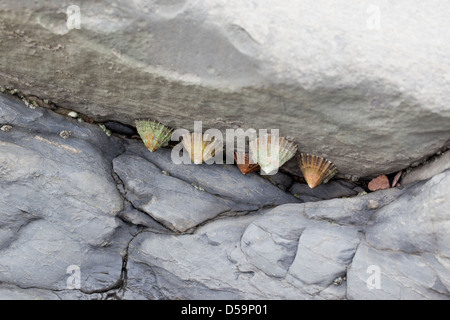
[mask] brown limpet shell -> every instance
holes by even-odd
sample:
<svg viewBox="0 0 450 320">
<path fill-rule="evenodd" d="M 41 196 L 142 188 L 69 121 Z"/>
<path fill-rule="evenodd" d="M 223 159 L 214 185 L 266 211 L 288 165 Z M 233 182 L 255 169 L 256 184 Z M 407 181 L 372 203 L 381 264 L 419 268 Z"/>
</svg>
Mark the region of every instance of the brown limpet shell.
<svg viewBox="0 0 450 320">
<path fill-rule="evenodd" d="M 255 163 L 250 163 L 250 158 L 248 153 L 242 152 L 235 152 L 234 157 L 236 164 L 241 172 L 241 173 L 245 175 L 245 174 L 253 172 L 260 170 L 260 168 L 259 164 Z M 239 160 L 244 160 L 242 161 Z"/>
<path fill-rule="evenodd" d="M 330 161 L 322 157 L 314 155 L 306 154 L 302 153 L 299 158 L 299 165 L 305 179 L 309 187 L 313 189 L 323 183 L 327 183 L 338 171 L 335 165 Z"/>
</svg>

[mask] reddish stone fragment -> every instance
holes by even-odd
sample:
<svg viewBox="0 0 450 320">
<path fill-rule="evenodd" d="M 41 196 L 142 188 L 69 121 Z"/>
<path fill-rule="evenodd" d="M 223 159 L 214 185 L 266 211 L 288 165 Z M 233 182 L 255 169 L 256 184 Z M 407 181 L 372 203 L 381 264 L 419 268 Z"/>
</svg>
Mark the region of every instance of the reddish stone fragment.
<svg viewBox="0 0 450 320">
<path fill-rule="evenodd" d="M 369 190 L 372 191 L 382 190 L 390 188 L 390 183 L 388 177 L 385 175 L 381 175 L 371 181 L 368 185 Z"/>
</svg>

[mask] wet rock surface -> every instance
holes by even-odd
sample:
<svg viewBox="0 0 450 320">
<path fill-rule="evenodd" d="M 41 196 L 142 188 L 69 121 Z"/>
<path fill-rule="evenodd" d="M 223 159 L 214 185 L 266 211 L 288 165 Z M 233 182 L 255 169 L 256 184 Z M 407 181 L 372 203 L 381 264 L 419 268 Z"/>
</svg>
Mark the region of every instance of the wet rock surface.
<svg viewBox="0 0 450 320">
<path fill-rule="evenodd" d="M 358 195 L 352 183 L 336 180 L 314 190 L 307 189 L 282 173 L 271 182 L 255 173 L 243 176 L 235 165 L 175 165 L 170 160 L 170 148 L 165 148 L 151 154 L 140 141 L 107 134 L 97 126 L 59 115 L 42 108 L 30 109 L 19 99 L 0 94 L 0 126 L 11 125 L 11 129 L 0 133 L 0 299 L 329 299 L 450 299 L 450 214 L 449 209 L 450 171 L 445 171 L 428 180 L 407 186 Z M 66 140 L 58 134 L 63 130 L 73 132 Z M 302 202 L 301 196 L 316 197 L 317 201 Z"/>
</svg>

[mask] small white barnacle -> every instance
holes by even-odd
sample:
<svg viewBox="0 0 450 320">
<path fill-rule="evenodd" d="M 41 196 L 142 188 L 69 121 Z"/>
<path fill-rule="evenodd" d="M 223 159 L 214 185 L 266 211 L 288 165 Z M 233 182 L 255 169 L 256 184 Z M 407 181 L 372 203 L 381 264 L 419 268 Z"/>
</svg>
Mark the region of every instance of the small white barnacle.
<svg viewBox="0 0 450 320">
<path fill-rule="evenodd" d="M 59 133 L 59 136 L 64 139 L 68 139 L 72 134 L 72 132 L 71 131 L 63 130 Z"/>
<path fill-rule="evenodd" d="M 345 275 L 344 277 L 338 276 L 340 277 L 338 277 L 333 280 L 333 284 L 337 286 L 341 285 L 346 279 Z"/>
<path fill-rule="evenodd" d="M 78 113 L 74 111 L 70 111 L 67 115 L 72 118 L 76 118 L 78 117 Z"/>
<path fill-rule="evenodd" d="M 107 136 L 111 136 L 111 134 L 112 134 L 110 130 L 106 128 L 106 126 L 102 124 L 98 124 L 99 127 L 104 131 Z"/>
<path fill-rule="evenodd" d="M 0 130 L 4 132 L 9 132 L 13 127 L 10 125 L 4 125 L 0 127 Z"/>
<path fill-rule="evenodd" d="M 191 183 L 192 186 L 196 189 L 200 191 L 205 191 L 204 188 L 203 188 L 199 186 L 195 183 Z"/>
</svg>

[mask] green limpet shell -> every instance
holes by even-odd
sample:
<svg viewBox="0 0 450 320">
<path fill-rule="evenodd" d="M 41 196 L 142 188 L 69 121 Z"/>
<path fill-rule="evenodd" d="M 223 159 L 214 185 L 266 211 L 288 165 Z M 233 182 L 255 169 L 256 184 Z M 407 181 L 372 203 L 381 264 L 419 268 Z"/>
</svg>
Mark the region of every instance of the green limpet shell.
<svg viewBox="0 0 450 320">
<path fill-rule="evenodd" d="M 167 127 L 160 123 L 152 120 L 136 120 L 136 127 L 138 132 L 146 147 L 152 152 L 153 152 L 166 145 L 167 145 L 171 138 L 173 129 Z"/>
</svg>

